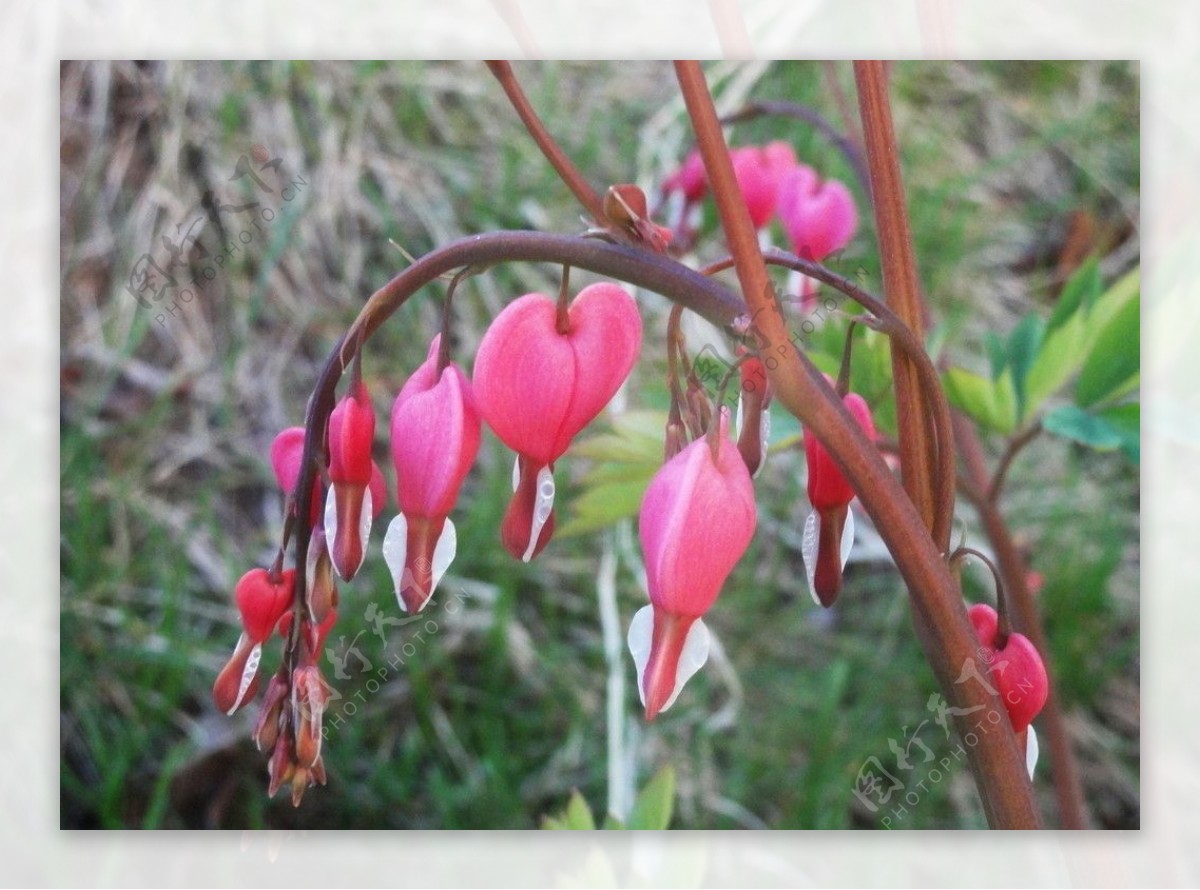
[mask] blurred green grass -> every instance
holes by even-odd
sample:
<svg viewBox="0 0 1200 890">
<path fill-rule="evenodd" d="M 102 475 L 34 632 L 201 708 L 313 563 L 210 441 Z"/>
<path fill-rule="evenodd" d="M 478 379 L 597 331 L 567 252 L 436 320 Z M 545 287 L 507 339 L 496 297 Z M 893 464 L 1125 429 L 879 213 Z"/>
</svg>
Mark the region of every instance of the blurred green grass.
<svg viewBox="0 0 1200 890">
<path fill-rule="evenodd" d="M 428 635 L 413 624 L 376 636 L 365 613 L 396 614 L 385 566 L 376 558 L 342 594 L 341 618 L 329 643 L 348 663 L 325 753 L 330 787 L 311 790 L 301 809 L 265 797 L 266 765 L 248 738 L 253 712 L 230 719 L 213 712 L 208 688 L 237 636 L 230 590 L 243 570 L 270 560 L 282 510 L 264 455 L 277 429 L 298 422 L 321 360 L 368 294 L 415 256 L 452 237 L 500 227 L 581 231 L 580 210 L 537 154 L 482 65 L 417 63 L 90 63 L 62 65 L 61 818 L 62 827 L 534 828 L 578 789 L 599 813 L 606 803 L 605 660 L 597 612 L 597 559 L 604 540 L 622 557 L 627 530 L 558 539 L 532 567 L 513 563 L 497 545 L 497 526 L 508 496 L 509 457 L 489 434 L 455 513 L 461 546 Z M 660 721 L 643 726 L 626 661 L 627 752 L 638 786 L 668 762 L 678 775 L 674 827 L 878 828 L 881 820 L 852 795 L 857 770 L 923 721 L 934 681 L 917 648 L 897 575 L 878 559 L 852 566 L 843 600 L 828 614 L 807 601 L 796 539 L 806 509 L 798 454 L 773 457 L 759 483 L 761 530 L 708 619 L 722 650 Z M 1073 214 L 1087 215 L 1112 274 L 1137 260 L 1138 78 L 1136 65 L 1121 63 L 899 63 L 895 70 L 896 115 L 922 278 L 956 362 L 978 362 L 985 331 L 1007 332 L 1020 314 L 1054 299 Z M 1092 812 L 1103 827 L 1138 826 L 1138 493 L 1136 467 L 1043 438 L 1013 468 L 1006 507 L 1046 584 L 1041 600 Z M 648 63 L 594 64 L 517 64 L 533 103 L 594 184 L 661 178 L 689 147 L 669 66 Z M 240 195 L 228 182 L 238 158 L 260 143 L 311 184 L 265 237 L 240 252 L 202 294 L 161 325 L 124 290 L 134 260 L 195 213 L 205 189 Z M 727 110 L 750 98 L 803 101 L 843 126 L 828 78 L 854 96 L 848 64 L 784 63 L 758 68 L 710 67 Z M 439 323 L 441 288 L 435 285 L 404 307 L 368 348 L 366 371 L 381 419 Z M 784 138 L 821 173 L 851 182 L 863 222 L 840 267 L 877 290 L 879 277 L 867 203 L 842 156 L 804 123 L 769 119 L 733 127 L 735 145 Z M 461 354 L 469 357 L 487 322 L 512 295 L 557 286 L 554 268 L 506 265 L 470 281 L 459 299 Z M 961 766 L 913 806 L 904 827 L 982 827 L 970 775 Z M 628 388 L 630 407 L 662 404 L 662 302 L 646 294 L 647 354 Z M 627 558 L 616 575 L 622 630 L 644 599 Z M 564 517 L 587 461 L 566 459 L 560 469 Z M 373 671 L 402 660 L 372 692 L 369 672 L 346 653 L 352 640 Z M 921 735 L 940 759 L 954 746 L 931 723 Z M 1037 782 L 1046 813 L 1053 810 L 1045 766 Z M 970 595 L 988 598 L 990 589 L 968 572 Z M 834 350 L 835 331 L 816 345 Z"/>
</svg>

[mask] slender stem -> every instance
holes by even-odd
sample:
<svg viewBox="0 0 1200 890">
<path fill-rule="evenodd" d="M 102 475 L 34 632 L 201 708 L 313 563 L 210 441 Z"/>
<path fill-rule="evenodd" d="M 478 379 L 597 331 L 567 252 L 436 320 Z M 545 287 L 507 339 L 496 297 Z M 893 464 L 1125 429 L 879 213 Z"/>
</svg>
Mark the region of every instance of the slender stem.
<svg viewBox="0 0 1200 890">
<path fill-rule="evenodd" d="M 986 494 L 987 499 L 994 503 L 998 501 L 1007 473 L 1012 462 L 1020 451 L 1037 437 L 1043 429 L 1039 420 L 1010 441 L 997 466 Z"/>
<path fill-rule="evenodd" d="M 933 530 L 933 538 L 946 553 L 952 526 L 956 485 L 955 450 L 950 408 L 936 370 L 922 344 L 888 305 L 851 280 L 834 272 L 821 264 L 777 249 L 764 252 L 764 262 L 798 271 L 837 290 L 857 303 L 883 323 L 881 330 L 891 338 L 894 345 L 899 346 L 916 365 L 924 391 L 931 400 L 932 410 L 928 416 L 932 434 L 937 444 L 937 471 L 935 520 Z M 733 266 L 733 257 L 728 257 L 710 264 L 699 271 L 708 276 Z"/>
<path fill-rule="evenodd" d="M 959 591 L 919 512 L 897 483 L 881 457 L 813 364 L 790 342 L 744 203 L 740 198 L 721 128 L 698 62 L 677 62 L 675 67 L 742 286 L 755 325 L 777 363 L 764 363 L 780 402 L 823 441 L 835 462 L 848 478 L 874 521 L 908 586 L 914 608 L 928 632 L 921 637 L 926 656 L 949 702 L 1002 724 L 1005 713 L 997 695 L 980 684 L 955 682 L 978 648 Z M 973 733 L 979 740 L 966 751 L 990 825 L 1006 828 L 1036 828 L 1039 824 L 1022 753 L 1012 732 Z M 964 738 L 972 727 L 963 717 L 958 724 Z"/>
<path fill-rule="evenodd" d="M 953 419 L 955 434 L 965 469 L 962 491 L 975 507 L 997 558 L 1006 591 L 1014 608 L 1017 629 L 1028 637 L 1046 662 L 1049 681 L 1048 699 L 1038 719 L 1047 739 L 1051 757 L 1052 774 L 1060 823 L 1063 828 L 1079 830 L 1089 828 L 1087 807 L 1070 736 L 1065 725 L 1046 636 L 1037 604 L 1028 586 L 1028 568 L 1000 511 L 998 501 L 986 497 L 989 475 L 981 443 L 970 420 L 955 412 Z"/>
<path fill-rule="evenodd" d="M 994 582 L 997 606 L 998 624 L 997 634 L 995 640 L 997 650 L 1003 650 L 1012 631 L 1009 615 L 1008 601 L 1001 575 L 995 563 L 983 552 L 971 547 L 960 546 L 950 555 L 949 562 L 952 567 L 968 556 L 974 556 L 985 564 L 991 572 Z"/>
<path fill-rule="evenodd" d="M 601 198 L 545 128 L 522 89 L 509 62 L 497 60 L 485 62 L 489 69 L 499 82 L 522 121 L 544 155 L 581 204 L 598 224 L 604 224 L 606 219 Z"/>
<path fill-rule="evenodd" d="M 774 100 L 760 100 L 750 102 L 742 108 L 722 118 L 722 123 L 731 124 L 751 120 L 761 116 L 780 116 L 796 118 L 810 124 L 831 142 L 845 157 L 869 200 L 870 196 L 870 181 L 862 151 L 851 137 L 838 131 L 829 121 L 813 108 L 799 103 Z"/>
<path fill-rule="evenodd" d="M 887 74 L 882 61 L 855 61 L 854 65 L 869 171 L 886 298 L 907 327 L 920 339 L 924 338 L 923 313 L 909 221 L 888 94 Z M 892 359 L 898 427 L 901 446 L 901 472 L 905 487 L 928 527 L 933 528 L 935 508 L 933 490 L 933 449 L 924 419 L 926 407 L 915 364 L 905 353 L 893 351 Z M 944 548 L 949 545 L 947 540 L 938 542 Z"/>
</svg>

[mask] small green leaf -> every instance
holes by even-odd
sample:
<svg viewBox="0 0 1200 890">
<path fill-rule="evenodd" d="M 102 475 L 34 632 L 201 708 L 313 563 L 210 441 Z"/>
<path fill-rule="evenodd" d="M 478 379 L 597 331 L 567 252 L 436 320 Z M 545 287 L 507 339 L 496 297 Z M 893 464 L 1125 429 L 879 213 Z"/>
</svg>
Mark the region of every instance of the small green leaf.
<svg viewBox="0 0 1200 890">
<path fill-rule="evenodd" d="M 655 469 L 649 467 L 643 476 L 625 482 L 611 483 L 586 490 L 570 502 L 571 516 L 555 533 L 558 537 L 572 536 L 601 529 L 622 519 L 634 517 L 638 513 L 642 498 Z"/>
<path fill-rule="evenodd" d="M 1016 426 L 1015 397 L 1010 377 L 1006 376 L 995 382 L 960 368 L 951 368 L 943 376 L 947 397 L 951 404 L 991 430 L 1003 434 L 1010 434 Z"/>
<path fill-rule="evenodd" d="M 1052 394 L 1059 390 L 1081 367 L 1099 336 L 1110 320 L 1139 295 L 1139 271 L 1135 269 L 1108 289 L 1089 306 L 1086 298 L 1080 311 L 1073 314 L 1058 327 L 1049 329 L 1036 359 L 1026 378 L 1026 398 L 1029 405 L 1039 405 Z"/>
<path fill-rule="evenodd" d="M 1121 446 L 1124 440 L 1120 430 L 1110 422 L 1075 405 L 1067 405 L 1050 412 L 1043 420 L 1043 426 L 1049 432 L 1102 451 L 1112 450 Z"/>
<path fill-rule="evenodd" d="M 567 828 L 571 830 L 595 830 L 596 828 L 592 813 L 586 801 L 578 790 L 574 790 L 569 800 L 565 815 Z"/>
<path fill-rule="evenodd" d="M 1074 273 L 1063 289 L 1052 313 L 1047 326 L 1047 333 L 1052 333 L 1060 327 L 1082 306 L 1085 313 L 1089 312 L 1101 292 L 1103 283 L 1098 261 L 1095 257 L 1091 257 Z"/>
<path fill-rule="evenodd" d="M 1133 463 L 1140 463 L 1140 403 L 1132 402 L 1111 407 L 1099 413 L 1099 417 L 1103 419 L 1119 431 L 1122 437 L 1121 449 Z"/>
<path fill-rule="evenodd" d="M 1140 298 L 1135 298 L 1124 305 L 1105 325 L 1084 363 L 1076 390 L 1076 400 L 1082 406 L 1087 407 L 1124 391 L 1136 383 L 1140 368 Z"/>
<path fill-rule="evenodd" d="M 1045 324 L 1039 315 L 1031 314 L 1026 316 L 1019 322 L 1010 335 L 1007 346 L 1008 366 L 1011 374 L 1015 395 L 1017 417 L 1023 419 L 1026 415 L 1026 379 L 1043 340 L 1045 329 Z"/>
<path fill-rule="evenodd" d="M 985 334 L 984 343 L 990 362 L 992 381 L 998 381 L 1005 368 L 1008 357 L 1004 342 L 993 332 L 989 331 Z"/>
<path fill-rule="evenodd" d="M 627 828 L 659 830 L 668 828 L 671 819 L 675 789 L 675 778 L 673 768 L 668 765 L 659 771 L 646 785 L 638 795 L 627 821 Z"/>
</svg>

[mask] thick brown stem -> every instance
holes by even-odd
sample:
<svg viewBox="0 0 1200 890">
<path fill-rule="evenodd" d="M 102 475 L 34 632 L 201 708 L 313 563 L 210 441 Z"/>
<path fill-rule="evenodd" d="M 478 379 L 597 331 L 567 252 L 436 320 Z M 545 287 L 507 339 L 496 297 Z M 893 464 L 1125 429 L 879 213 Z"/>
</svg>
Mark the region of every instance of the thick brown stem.
<svg viewBox="0 0 1200 890">
<path fill-rule="evenodd" d="M 1002 725 L 1006 715 L 996 694 L 980 684 L 957 682 L 976 651 L 976 641 L 960 594 L 923 518 L 897 483 L 881 457 L 811 362 L 791 344 L 744 202 L 739 193 L 723 134 L 700 65 L 695 62 L 676 62 L 676 71 L 741 283 L 760 340 L 778 361 L 767 369 L 780 402 L 826 444 L 827 450 L 854 486 L 885 541 L 909 587 L 915 610 L 927 630 L 922 639 L 927 657 L 950 705 Z M 1020 749 L 1013 732 L 973 732 L 970 721 L 959 719 L 960 733 L 978 741 L 965 747 L 990 825 L 1003 828 L 1037 828 L 1039 821 Z"/>
<path fill-rule="evenodd" d="M 854 65 L 880 252 L 885 297 L 899 317 L 919 340 L 924 336 L 923 314 L 912 241 L 888 94 L 887 74 L 882 61 L 856 61 Z M 929 529 L 933 527 L 935 510 L 932 457 L 935 453 L 924 418 L 927 408 L 915 364 L 902 351 L 892 350 L 892 361 L 901 456 L 901 472 L 905 487 Z M 944 550 L 949 541 L 938 541 Z"/>
</svg>

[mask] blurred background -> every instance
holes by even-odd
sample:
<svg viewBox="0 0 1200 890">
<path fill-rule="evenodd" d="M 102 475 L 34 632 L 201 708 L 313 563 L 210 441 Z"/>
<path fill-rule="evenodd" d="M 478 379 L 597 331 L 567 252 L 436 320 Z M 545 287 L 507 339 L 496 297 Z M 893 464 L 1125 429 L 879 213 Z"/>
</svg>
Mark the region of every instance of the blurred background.
<svg viewBox="0 0 1200 890">
<path fill-rule="evenodd" d="M 310 790 L 301 808 L 266 796 L 266 761 L 249 739 L 255 708 L 229 718 L 215 711 L 208 691 L 239 635 L 232 586 L 245 569 L 271 561 L 283 510 L 266 455 L 275 433 L 299 422 L 321 362 L 367 297 L 414 256 L 461 235 L 514 227 L 579 233 L 586 225 L 482 64 L 63 62 L 61 69 L 61 827 L 74 828 L 536 828 L 577 790 L 596 813 L 627 809 L 634 793 L 667 764 L 675 774 L 673 828 L 877 828 L 885 814 L 854 793 L 863 764 L 896 762 L 889 743 L 919 736 L 940 759 L 958 743 L 930 723 L 926 703 L 937 687 L 913 636 L 901 581 L 865 519 L 841 600 L 826 612 L 806 596 L 798 541 L 808 509 L 797 426 L 775 409 L 774 455 L 758 480 L 760 531 L 706 621 L 718 642 L 709 663 L 654 725 L 642 722 L 623 633 L 644 601 L 632 511 L 661 447 L 666 301 L 640 292 L 647 332 L 643 358 L 620 397 L 558 466 L 560 534 L 531 566 L 512 562 L 499 545 L 497 528 L 509 495 L 510 456 L 489 432 L 458 504 L 459 554 L 425 623 L 401 624 L 378 544 L 394 503 L 376 525 L 373 556 L 343 596 L 324 671 L 338 692 L 326 715 L 328 787 Z M 894 65 L 893 100 L 922 279 L 949 362 L 984 371 L 989 333 L 1005 337 L 1027 313 L 1051 314 L 1065 282 L 1092 256 L 1107 284 L 1139 264 L 1139 88 L 1136 62 L 912 63 Z M 1128 456 L 1042 435 L 1013 463 L 1002 506 L 1039 579 L 1054 666 L 1094 825 L 1139 827 L 1138 467 Z M 515 70 L 549 128 L 596 187 L 636 180 L 651 192 L 692 147 L 669 64 L 523 64 Z M 760 99 L 802 101 L 841 130 L 856 128 L 850 63 L 713 64 L 708 70 L 723 113 Z M 878 293 L 879 275 L 868 198 L 839 150 L 807 122 L 775 116 L 732 126 L 732 145 L 784 139 L 823 176 L 843 179 L 858 199 L 860 230 L 834 266 Z M 367 346 L 364 369 L 380 421 L 376 459 L 390 477 L 385 420 L 392 399 L 438 330 L 443 284 L 412 298 Z M 467 367 L 486 322 L 517 294 L 557 290 L 557 268 L 508 263 L 470 280 L 459 293 L 459 361 Z M 985 825 L 970 773 L 961 765 L 922 791 L 902 827 L 969 828 Z M 887 426 L 881 344 L 865 343 L 854 370 Z M 811 345 L 822 365 L 833 368 L 844 328 L 835 317 Z M 1046 744 L 1035 784 L 1049 824 L 1055 820 Z M 704 261 L 721 255 L 709 206 L 697 251 Z M 960 502 L 960 527 L 969 544 L 987 549 L 972 508 Z M 964 574 L 969 597 L 992 598 L 987 572 L 976 566 Z M 714 335 L 693 326 L 688 344 L 696 354 Z M 1005 441 L 984 433 L 994 458 Z"/>
</svg>

